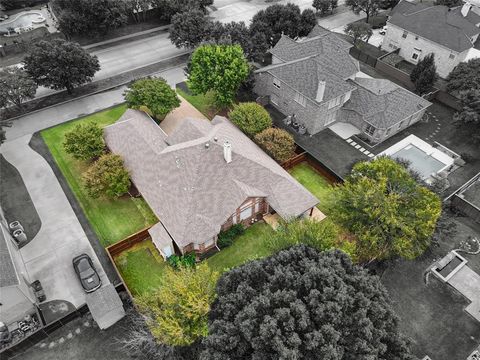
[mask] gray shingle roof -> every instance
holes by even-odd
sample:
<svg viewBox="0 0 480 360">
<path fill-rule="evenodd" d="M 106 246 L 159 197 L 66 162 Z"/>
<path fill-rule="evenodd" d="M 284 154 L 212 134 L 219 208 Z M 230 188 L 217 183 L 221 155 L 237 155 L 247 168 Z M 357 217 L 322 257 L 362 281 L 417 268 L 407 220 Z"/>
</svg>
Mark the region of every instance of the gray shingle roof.
<svg viewBox="0 0 480 360">
<path fill-rule="evenodd" d="M 5 287 L 9 286 L 18 285 L 18 280 L 15 268 L 6 241 L 10 240 L 6 239 L 3 233 L 4 229 L 0 229 L 0 287 Z"/>
<path fill-rule="evenodd" d="M 406 1 L 401 1 L 393 10 L 389 22 L 401 28 L 439 44 L 457 52 L 461 52 L 473 47 L 470 37 L 480 33 L 480 29 L 469 21 L 471 19 L 475 20 L 476 16 L 472 15 L 468 18 L 464 18 L 457 9 L 450 11 L 448 7 L 442 5 L 434 6 L 430 6 L 423 4 L 413 4 Z"/>
<path fill-rule="evenodd" d="M 384 129 L 396 124 L 418 111 L 431 105 L 428 101 L 397 85 L 388 80 L 383 79 L 361 78 L 357 78 L 351 82 L 357 85 L 357 90 L 353 92 L 349 101 L 343 105 L 343 117 L 356 116 L 361 116 L 363 119 L 377 128 Z M 356 114 L 349 114 L 350 110 Z"/>
<path fill-rule="evenodd" d="M 325 62 L 319 56 L 315 56 L 296 61 L 292 61 L 284 64 L 274 65 L 260 69 L 258 72 L 268 72 L 292 87 L 297 91 L 313 100 L 316 98 L 319 81 L 325 81 L 325 91 L 322 101 L 327 101 L 356 88 L 338 76 L 331 70 L 330 66 L 325 66 Z"/>
<path fill-rule="evenodd" d="M 123 116 L 117 123 L 105 128 L 105 140 L 111 151 L 122 156 L 135 184 L 149 205 L 178 245 L 183 246 L 193 243 L 202 243 L 219 233 L 220 227 L 243 202 L 248 196 L 265 194 L 270 205 L 284 218 L 298 216 L 318 203 L 317 199 L 297 182 L 291 176 L 238 129 L 225 118 L 217 116 L 208 125 L 210 129 L 207 134 L 184 142 L 173 141 L 174 145 L 154 146 L 148 140 L 156 142 L 163 137 L 159 128 L 149 119 L 143 116 L 132 117 L 127 114 L 130 119 L 125 121 Z M 232 163 L 226 164 L 223 155 L 223 144 L 227 139 L 232 145 Z M 198 129 L 197 124 L 187 124 L 205 120 L 186 119 L 178 129 Z M 138 122 L 149 122 L 155 126 L 138 126 Z M 147 128 L 152 133 L 147 136 L 143 133 Z M 176 130 L 171 136 L 177 139 Z"/>
</svg>

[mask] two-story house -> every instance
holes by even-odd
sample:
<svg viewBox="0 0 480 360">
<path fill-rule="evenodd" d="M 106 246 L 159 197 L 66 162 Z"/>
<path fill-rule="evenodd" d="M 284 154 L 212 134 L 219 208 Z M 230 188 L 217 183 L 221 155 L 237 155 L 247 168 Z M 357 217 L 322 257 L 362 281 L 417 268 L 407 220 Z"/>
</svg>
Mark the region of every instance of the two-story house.
<svg viewBox="0 0 480 360">
<path fill-rule="evenodd" d="M 350 44 L 326 29 L 316 26 L 305 39 L 294 40 L 284 35 L 271 50 L 273 64 L 255 71 L 255 92 L 262 97 L 268 97 L 270 103 L 286 115 L 292 116 L 296 122 L 305 127 L 308 134 L 313 135 L 339 122 L 352 124 L 372 142 L 380 142 L 419 120 L 430 103 L 422 98 L 388 80 L 359 77 L 359 63 L 349 55 Z"/>
<path fill-rule="evenodd" d="M 413 3 L 403 0 L 393 9 L 387 24 L 387 30 L 381 47 L 387 51 L 399 49 L 399 55 L 412 64 L 417 64 L 422 58 L 431 53 L 435 54 L 435 60 L 438 74 L 445 79 L 455 66 L 469 58 L 470 51 L 479 46 L 480 22 L 480 9 L 468 3 L 460 7 L 450 8 L 441 5 L 435 6 L 422 3 Z"/>
</svg>

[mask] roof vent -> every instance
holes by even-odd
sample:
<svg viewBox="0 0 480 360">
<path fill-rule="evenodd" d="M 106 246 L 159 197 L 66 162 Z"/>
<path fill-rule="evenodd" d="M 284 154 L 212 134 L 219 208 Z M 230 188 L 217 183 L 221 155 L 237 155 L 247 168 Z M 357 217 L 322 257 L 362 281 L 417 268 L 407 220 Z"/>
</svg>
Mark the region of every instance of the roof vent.
<svg viewBox="0 0 480 360">
<path fill-rule="evenodd" d="M 224 158 L 227 164 L 231 162 L 232 160 L 232 147 L 229 141 L 225 141 L 223 146 L 224 154 Z"/>
<path fill-rule="evenodd" d="M 322 103 L 323 99 L 325 91 L 326 82 L 322 80 L 319 80 L 318 84 L 316 97 L 316 101 L 320 103 L 321 101 Z"/>
<path fill-rule="evenodd" d="M 216 143 L 218 141 L 218 137 L 215 136 L 213 139 Z"/>
<path fill-rule="evenodd" d="M 207 141 L 207 143 L 205 143 L 205 147 L 207 150 L 210 146 L 210 145 Z"/>
</svg>

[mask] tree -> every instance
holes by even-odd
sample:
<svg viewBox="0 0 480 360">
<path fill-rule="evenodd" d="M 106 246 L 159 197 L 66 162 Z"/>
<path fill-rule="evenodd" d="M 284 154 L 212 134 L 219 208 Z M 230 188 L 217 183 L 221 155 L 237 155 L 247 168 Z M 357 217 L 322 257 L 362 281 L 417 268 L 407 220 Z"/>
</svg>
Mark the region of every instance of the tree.
<svg viewBox="0 0 480 360">
<path fill-rule="evenodd" d="M 447 86 L 447 90 L 450 92 L 463 92 L 467 91 L 471 89 L 480 88 L 480 58 L 469 59 L 468 63 L 462 62 L 457 65 L 451 72 L 447 78 L 448 83 Z"/>
<path fill-rule="evenodd" d="M 267 258 L 249 262 L 226 273 L 220 279 L 217 286 L 217 298 L 212 306 L 209 324 L 209 335 L 204 341 L 205 350 L 201 354 L 200 360 L 241 359 L 262 359 L 266 360 L 283 359 L 386 359 L 409 360 L 413 359 L 406 340 L 399 332 L 398 319 L 393 310 L 388 293 L 377 277 L 369 274 L 367 270 L 352 264 L 348 256 L 339 251 L 320 252 L 303 244 L 280 252 Z"/>
<path fill-rule="evenodd" d="M 170 40 L 177 48 L 187 48 L 192 49 L 196 47 L 206 39 L 209 33 L 211 25 L 211 21 L 207 19 L 202 11 L 194 9 L 183 13 L 178 13 L 172 17 L 170 32 Z"/>
<path fill-rule="evenodd" d="M 366 23 L 368 23 L 370 17 L 378 14 L 379 8 L 382 0 L 346 0 L 345 4 L 350 7 L 352 11 L 356 14 L 362 12 L 366 14 Z"/>
<path fill-rule="evenodd" d="M 52 6 L 55 8 L 59 27 L 62 32 L 69 37 L 76 35 L 105 35 L 111 30 L 119 27 L 127 23 L 127 14 L 131 6 L 128 2 L 119 0 L 53 0 Z"/>
<path fill-rule="evenodd" d="M 189 87 L 195 94 L 204 94 L 210 91 L 215 91 L 215 102 L 220 106 L 229 106 L 233 101 L 237 91 L 242 82 L 248 77 L 249 71 L 249 66 L 245 58 L 243 51 L 239 45 L 212 45 L 211 44 L 201 46 L 194 51 L 191 57 L 188 80 Z"/>
<path fill-rule="evenodd" d="M 119 155 L 108 153 L 101 156 L 83 175 L 84 184 L 89 196 L 96 198 L 104 195 L 110 198 L 117 198 L 127 193 L 131 185 L 128 172 L 124 166 L 123 160 Z"/>
<path fill-rule="evenodd" d="M 311 5 L 317 10 L 315 11 L 320 12 L 321 15 L 325 15 L 329 11 L 333 14 L 334 9 L 338 6 L 338 0 L 313 0 L 313 4 Z"/>
<path fill-rule="evenodd" d="M 211 304 L 215 297 L 215 287 L 218 277 L 218 273 L 212 271 L 203 263 L 195 268 L 181 267 L 177 270 L 165 268 L 162 277 L 162 282 L 158 288 L 137 298 L 136 302 L 140 310 L 146 317 L 151 332 L 156 339 L 163 344 L 179 346 L 190 345 L 208 334 L 208 316 Z"/>
<path fill-rule="evenodd" d="M 378 6 L 382 9 L 393 9 L 399 2 L 399 0 L 381 0 L 380 2 L 380 6 Z"/>
<path fill-rule="evenodd" d="M 49 87 L 56 90 L 60 90 L 66 88 L 70 95 L 75 87 L 91 81 L 100 67 L 97 57 L 86 52 L 79 44 L 66 41 L 62 39 L 55 39 L 51 41 L 40 41 L 32 45 L 31 51 L 24 59 L 24 67 L 26 71 L 38 85 Z"/>
<path fill-rule="evenodd" d="M 33 80 L 23 69 L 16 67 L 5 67 L 4 69 L 0 69 L 0 107 L 5 107 L 11 105 L 21 107 L 21 105 L 25 100 L 34 98 L 36 93 L 37 87 L 36 83 Z"/>
<path fill-rule="evenodd" d="M 421 95 L 425 94 L 431 91 L 435 83 L 438 79 L 438 75 L 436 71 L 436 67 L 433 52 L 421 59 L 417 64 L 410 75 L 410 80 L 414 83 L 416 92 Z"/>
<path fill-rule="evenodd" d="M 65 151 L 73 156 L 74 158 L 84 160 L 91 160 L 97 158 L 104 153 L 105 147 L 105 143 L 103 137 L 103 129 L 93 122 L 85 123 L 86 124 L 81 123 L 75 126 L 73 130 L 65 134 L 65 139 L 63 144 Z"/>
<path fill-rule="evenodd" d="M 454 115 L 454 120 L 460 123 L 467 124 L 471 125 L 471 133 L 472 139 L 479 143 L 480 139 L 480 87 L 469 90 L 461 94 L 461 100 L 462 110 Z"/>
<path fill-rule="evenodd" d="M 294 153 L 295 147 L 295 143 L 293 138 L 286 130 L 275 128 L 267 128 L 255 136 L 255 140 L 258 145 L 268 154 L 278 162 L 282 163 L 289 159 Z"/>
<path fill-rule="evenodd" d="M 449 8 L 459 6 L 463 4 L 463 1 L 461 0 L 436 0 L 435 3 L 435 5 L 443 5 L 449 7 Z"/>
<path fill-rule="evenodd" d="M 163 78 L 146 78 L 135 81 L 124 93 L 124 97 L 129 108 L 139 109 L 146 107 L 151 114 L 158 119 L 161 120 L 171 111 L 179 106 L 180 106 L 180 100 L 177 95 L 177 94 Z"/>
<path fill-rule="evenodd" d="M 11 121 L 7 120 L 0 120 L 0 145 L 4 143 L 6 139 L 6 132 L 4 128 L 7 127 L 11 127 Z"/>
<path fill-rule="evenodd" d="M 268 112 L 260 105 L 254 102 L 247 102 L 234 106 L 233 110 L 228 115 L 230 120 L 246 134 L 247 136 L 252 137 L 264 130 L 272 126 L 272 120 Z"/>
<path fill-rule="evenodd" d="M 355 23 L 350 23 L 346 26 L 344 30 L 346 34 L 352 37 L 355 45 L 357 45 L 359 40 L 366 42 L 368 42 L 369 38 L 373 35 L 372 27 L 370 24 L 363 22 L 353 22 Z"/>
<path fill-rule="evenodd" d="M 429 247 L 436 222 L 441 212 L 441 202 L 438 196 L 415 180 L 404 166 L 389 158 L 382 157 L 372 161 L 357 163 L 343 185 L 336 186 L 331 193 L 329 214 L 335 222 L 349 231 L 356 236 L 356 250 L 358 258 L 363 261 L 380 260 L 387 259 L 398 256 L 408 259 L 413 259 L 420 255 Z"/>
<path fill-rule="evenodd" d="M 302 12 L 300 21 L 299 28 L 298 36 L 303 37 L 307 36 L 315 26 L 317 23 L 317 21 L 315 13 L 312 9 L 306 9 Z"/>
<path fill-rule="evenodd" d="M 271 47 L 275 45 L 283 34 L 293 38 L 295 38 L 304 34 L 308 34 L 317 22 L 312 22 L 312 11 L 304 10 L 305 15 L 302 19 L 302 14 L 298 6 L 290 3 L 285 5 L 276 4 L 270 6 L 265 9 L 258 12 L 253 16 L 250 29 L 252 33 L 265 33 L 268 45 Z M 302 24 L 302 21 L 309 21 L 305 24 Z"/>
</svg>

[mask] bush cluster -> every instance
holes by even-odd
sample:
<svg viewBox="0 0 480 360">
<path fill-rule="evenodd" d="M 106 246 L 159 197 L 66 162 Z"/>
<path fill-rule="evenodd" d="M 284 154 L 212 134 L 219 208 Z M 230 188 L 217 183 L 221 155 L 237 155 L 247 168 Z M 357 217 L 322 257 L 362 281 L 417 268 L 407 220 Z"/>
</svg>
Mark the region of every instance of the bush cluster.
<svg viewBox="0 0 480 360">
<path fill-rule="evenodd" d="M 195 253 L 191 253 L 184 255 L 180 256 L 176 255 L 172 255 L 167 259 L 167 263 L 174 268 L 177 269 L 182 267 L 187 268 L 194 268 L 196 264 L 196 257 Z"/>
<path fill-rule="evenodd" d="M 220 249 L 222 249 L 232 245 L 235 238 L 241 235 L 245 232 L 245 228 L 243 224 L 236 224 L 232 226 L 232 227 L 225 231 L 220 232 L 218 236 L 218 239 L 217 244 Z"/>
</svg>

